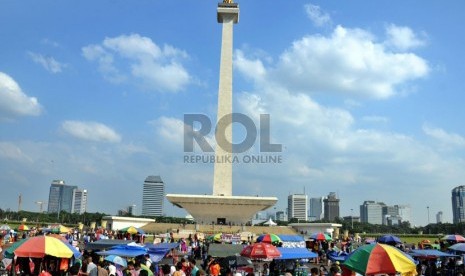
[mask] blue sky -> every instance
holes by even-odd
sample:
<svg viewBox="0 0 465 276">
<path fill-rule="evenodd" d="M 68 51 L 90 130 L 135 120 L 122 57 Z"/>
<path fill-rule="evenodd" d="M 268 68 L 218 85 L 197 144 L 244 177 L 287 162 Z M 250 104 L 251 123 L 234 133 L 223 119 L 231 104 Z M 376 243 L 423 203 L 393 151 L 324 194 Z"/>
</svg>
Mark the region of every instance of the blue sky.
<svg viewBox="0 0 465 276">
<path fill-rule="evenodd" d="M 341 197 L 341 215 L 350 215 L 350 209 L 358 210 L 364 200 L 383 201 L 388 204 L 412 204 L 413 224 L 422 225 L 428 221 L 426 205 L 430 207 L 430 222 L 438 211 L 443 211 L 445 220 L 451 222 L 450 190 L 465 180 L 465 130 L 461 121 L 464 116 L 463 52 L 464 22 L 462 14 L 465 4 L 461 1 L 415 3 L 411 1 L 266 1 L 244 1 L 240 4 L 240 21 L 234 28 L 234 110 L 256 119 L 260 113 L 271 114 L 271 141 L 283 144 L 282 164 L 237 164 L 234 168 L 234 195 L 278 196 L 277 211 L 285 208 L 288 194 L 306 191 L 310 197 L 324 196 L 333 191 Z M 141 205 L 142 182 L 147 175 L 162 175 L 168 193 L 210 194 L 212 190 L 212 166 L 208 164 L 183 164 L 183 115 L 187 113 L 203 113 L 214 119 L 216 113 L 221 27 L 216 21 L 216 1 L 59 1 L 0 1 L 0 186 L 0 208 L 17 209 L 17 196 L 22 193 L 24 210 L 39 210 L 34 201 L 47 201 L 50 181 L 60 179 L 89 190 L 88 210 L 112 213 L 131 204 Z M 168 204 L 165 209 L 166 215 L 183 215 L 182 211 Z"/>
</svg>

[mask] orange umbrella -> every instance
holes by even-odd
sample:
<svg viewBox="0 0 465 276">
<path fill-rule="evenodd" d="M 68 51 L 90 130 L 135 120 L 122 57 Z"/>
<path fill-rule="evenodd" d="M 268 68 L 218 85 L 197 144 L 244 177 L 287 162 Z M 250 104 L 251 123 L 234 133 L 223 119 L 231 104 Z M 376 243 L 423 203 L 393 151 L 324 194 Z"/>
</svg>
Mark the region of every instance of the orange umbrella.
<svg viewBox="0 0 465 276">
<path fill-rule="evenodd" d="M 26 225 L 23 224 L 18 227 L 18 231 L 29 231 L 29 227 Z"/>
</svg>

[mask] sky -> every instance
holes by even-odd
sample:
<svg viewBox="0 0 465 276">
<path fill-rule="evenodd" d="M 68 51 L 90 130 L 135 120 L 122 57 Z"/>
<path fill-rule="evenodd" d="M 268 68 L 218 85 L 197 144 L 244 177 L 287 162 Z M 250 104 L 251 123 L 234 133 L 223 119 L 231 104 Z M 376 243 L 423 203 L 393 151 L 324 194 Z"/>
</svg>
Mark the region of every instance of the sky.
<svg viewBox="0 0 465 276">
<path fill-rule="evenodd" d="M 240 21 L 234 28 L 233 111 L 247 115 L 258 124 L 259 114 L 270 114 L 270 142 L 282 144 L 281 163 L 233 164 L 233 195 L 277 196 L 279 200 L 273 210 L 285 210 L 289 194 L 305 192 L 310 197 L 326 196 L 330 192 L 336 192 L 340 198 L 341 215 L 358 215 L 360 205 L 366 200 L 382 201 L 389 205 L 410 203 L 414 226 L 435 222 L 435 213 L 443 211 L 445 221 L 452 221 L 451 189 L 464 184 L 465 174 L 464 81 L 464 1 L 455 0 L 445 3 L 434 1 L 316 1 L 240 1 Z M 38 211 L 37 201 L 47 201 L 50 184 L 55 178 L 88 190 L 88 211 L 113 214 L 129 205 L 141 206 L 143 181 L 149 175 L 160 175 L 166 185 L 166 193 L 212 194 L 213 165 L 208 163 L 184 163 L 184 114 L 205 114 L 214 122 L 216 118 L 221 37 L 221 25 L 216 22 L 217 1 L 169 1 L 165 0 L 117 1 L 0 1 L 0 200 L 0 208 L 18 210 L 18 196 L 22 193 L 22 210 Z M 166 202 L 165 215 L 184 216 L 184 211 Z M 241 141 L 245 136 L 243 126 L 234 123 L 234 142 Z M 262 154 L 256 144 L 247 154 Z M 205 154 L 196 147 L 196 154 Z"/>
</svg>

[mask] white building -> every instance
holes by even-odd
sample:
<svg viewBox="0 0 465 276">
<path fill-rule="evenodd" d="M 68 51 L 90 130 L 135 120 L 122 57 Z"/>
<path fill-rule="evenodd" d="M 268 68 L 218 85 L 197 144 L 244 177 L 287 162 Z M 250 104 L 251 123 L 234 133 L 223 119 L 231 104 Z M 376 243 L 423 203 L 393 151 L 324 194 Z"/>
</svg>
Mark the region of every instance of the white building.
<svg viewBox="0 0 465 276">
<path fill-rule="evenodd" d="M 306 221 L 308 218 L 308 199 L 307 195 L 301 194 L 294 194 L 288 196 L 288 218 L 289 220 L 293 218 L 295 218 L 299 220 Z"/>
<path fill-rule="evenodd" d="M 73 192 L 72 210 L 74 214 L 75 213 L 82 214 L 86 212 L 87 204 L 87 190 L 74 189 Z"/>
<path fill-rule="evenodd" d="M 142 205 L 142 216 L 163 216 L 163 203 L 165 195 L 164 184 L 160 176 L 148 176 L 144 182 L 143 186 Z"/>
<path fill-rule="evenodd" d="M 102 225 L 106 225 L 106 229 L 111 230 L 118 230 L 131 226 L 138 228 L 142 227 L 150 223 L 155 222 L 155 220 L 153 219 L 141 218 L 130 217 L 110 216 L 104 216 L 102 219 Z"/>
<path fill-rule="evenodd" d="M 409 205 L 395 205 L 395 208 L 396 206 L 398 213 L 398 217 L 399 215 L 402 219 L 402 222 L 412 222 L 411 215 L 411 206 Z"/>
</svg>

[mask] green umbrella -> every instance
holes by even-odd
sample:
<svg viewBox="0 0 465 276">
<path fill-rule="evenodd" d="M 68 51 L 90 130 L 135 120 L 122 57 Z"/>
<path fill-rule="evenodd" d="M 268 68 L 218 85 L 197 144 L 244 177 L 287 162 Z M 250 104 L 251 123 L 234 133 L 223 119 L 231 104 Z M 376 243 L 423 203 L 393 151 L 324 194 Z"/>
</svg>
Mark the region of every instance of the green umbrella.
<svg viewBox="0 0 465 276">
<path fill-rule="evenodd" d="M 14 256 L 14 251 L 21 245 L 26 241 L 29 239 L 22 239 L 12 244 L 9 248 L 4 251 L 4 257 L 7 258 L 12 259 Z"/>
</svg>

